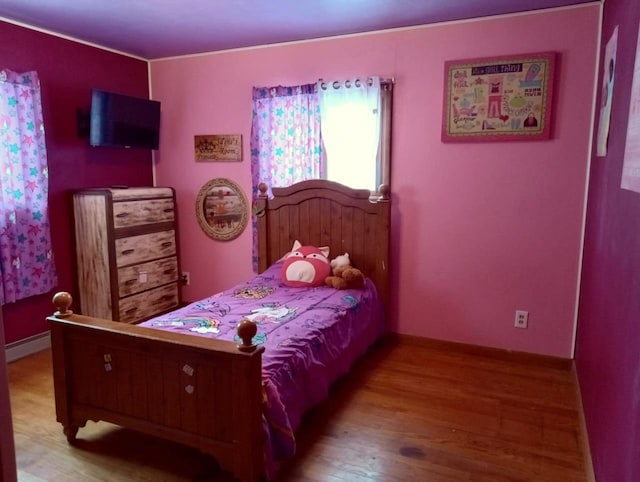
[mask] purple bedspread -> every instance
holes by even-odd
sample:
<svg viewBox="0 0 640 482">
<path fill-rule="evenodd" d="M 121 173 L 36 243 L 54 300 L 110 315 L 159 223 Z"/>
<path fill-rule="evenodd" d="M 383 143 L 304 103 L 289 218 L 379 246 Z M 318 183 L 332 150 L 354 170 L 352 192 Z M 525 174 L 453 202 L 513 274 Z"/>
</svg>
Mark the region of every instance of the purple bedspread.
<svg viewBox="0 0 640 482">
<path fill-rule="evenodd" d="M 140 323 L 144 326 L 240 342 L 236 334 L 236 326 L 241 319 L 248 318 L 258 323 L 258 331 L 253 343 L 264 344 L 263 365 L 263 384 L 265 395 L 264 422 L 266 426 L 266 446 L 268 465 L 277 464 L 295 454 L 295 432 L 305 411 L 326 398 L 330 384 L 348 371 L 352 364 L 384 331 L 383 309 L 373 283 L 368 278 L 364 290 L 337 290 L 325 286 L 313 288 L 291 288 L 282 284 L 280 273 L 281 263 L 276 263 L 263 273 L 244 283 L 163 316 Z"/>
</svg>

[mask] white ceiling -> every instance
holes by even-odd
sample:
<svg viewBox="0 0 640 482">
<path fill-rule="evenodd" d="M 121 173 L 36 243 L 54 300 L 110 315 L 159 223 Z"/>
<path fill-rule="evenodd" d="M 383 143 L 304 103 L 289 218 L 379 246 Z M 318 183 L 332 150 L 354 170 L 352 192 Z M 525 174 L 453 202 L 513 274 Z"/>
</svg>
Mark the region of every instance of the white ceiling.
<svg viewBox="0 0 640 482">
<path fill-rule="evenodd" d="M 0 0 L 0 18 L 22 25 L 31 26 L 146 59 L 151 59 L 348 34 L 541 9 L 592 2 L 588 0 L 181 0 Z"/>
</svg>

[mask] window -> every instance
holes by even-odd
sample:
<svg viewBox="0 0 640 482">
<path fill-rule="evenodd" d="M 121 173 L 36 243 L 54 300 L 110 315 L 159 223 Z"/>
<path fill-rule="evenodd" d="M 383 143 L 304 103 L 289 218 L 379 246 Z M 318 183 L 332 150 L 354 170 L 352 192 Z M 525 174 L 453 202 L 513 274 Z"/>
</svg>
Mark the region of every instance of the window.
<svg viewBox="0 0 640 482">
<path fill-rule="evenodd" d="M 380 185 L 389 183 L 392 81 L 372 77 L 363 81 L 358 79 L 326 83 L 320 79 L 319 83 L 285 87 L 265 87 L 253 89 L 253 113 L 251 137 L 251 165 L 254 206 L 258 195 L 258 185 L 263 182 L 269 187 L 283 187 L 308 179 L 328 179 L 355 188 L 369 189 L 374 195 Z M 253 216 L 253 266 L 257 268 L 257 237 L 256 220 Z"/>
<path fill-rule="evenodd" d="M 388 81 L 381 82 L 378 77 L 372 77 L 366 80 L 355 79 L 342 82 L 318 82 L 318 91 L 320 100 L 322 132 L 326 159 L 326 178 L 354 188 L 362 188 L 376 191 L 381 184 L 388 183 L 389 170 L 391 106 L 392 83 Z"/>
<path fill-rule="evenodd" d="M 255 196 L 259 182 L 264 182 L 269 186 L 287 186 L 306 179 L 328 179 L 356 188 L 365 188 L 374 191 L 382 184 L 389 184 L 390 173 L 391 120 L 393 81 L 372 77 L 364 81 L 357 79 L 340 82 L 325 82 L 321 80 L 316 84 L 307 84 L 298 86 L 253 88 L 253 114 L 251 142 L 252 177 Z"/>
<path fill-rule="evenodd" d="M 251 140 L 251 163 L 254 194 L 257 194 L 257 185 L 263 181 L 270 187 L 284 187 L 304 180 L 323 178 L 325 174 L 320 127 L 320 111 L 319 102 L 314 83 L 289 87 L 254 88 L 253 97 L 253 114 Z"/>
</svg>

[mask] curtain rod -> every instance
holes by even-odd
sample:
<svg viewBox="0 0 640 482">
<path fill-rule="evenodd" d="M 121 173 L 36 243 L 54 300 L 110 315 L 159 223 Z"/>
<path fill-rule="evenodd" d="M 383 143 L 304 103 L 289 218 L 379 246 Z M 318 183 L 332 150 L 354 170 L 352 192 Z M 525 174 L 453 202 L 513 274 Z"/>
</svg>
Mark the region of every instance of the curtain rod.
<svg viewBox="0 0 640 482">
<path fill-rule="evenodd" d="M 390 89 L 395 82 L 395 77 L 380 79 L 380 85 L 386 88 Z M 321 77 L 318 81 L 322 89 L 327 89 L 327 83 Z M 351 80 L 347 78 L 344 82 L 345 87 L 350 88 L 351 86 Z M 331 85 L 335 88 L 339 88 L 341 81 L 334 81 Z M 357 78 L 353 81 L 356 87 L 359 87 L 362 80 Z M 374 81 L 370 78 L 368 78 L 367 82 L 370 87 Z"/>
</svg>

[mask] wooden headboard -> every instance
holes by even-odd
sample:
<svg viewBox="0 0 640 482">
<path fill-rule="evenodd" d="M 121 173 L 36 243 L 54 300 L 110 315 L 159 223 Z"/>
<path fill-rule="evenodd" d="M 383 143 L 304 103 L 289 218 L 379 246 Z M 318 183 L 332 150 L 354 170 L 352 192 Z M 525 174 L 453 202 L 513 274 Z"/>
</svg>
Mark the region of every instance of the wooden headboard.
<svg viewBox="0 0 640 482">
<path fill-rule="evenodd" d="M 381 194 L 378 199 L 370 200 L 370 191 L 362 189 L 353 189 L 331 181 L 310 179 L 285 188 L 273 188 L 273 199 L 267 198 L 267 185 L 261 184 L 256 209 L 258 222 L 259 272 L 263 271 L 289 251 L 297 238 L 303 245 L 329 246 L 331 259 L 340 254 L 349 253 L 352 265 L 360 269 L 373 280 L 385 305 L 388 306 L 389 294 L 388 282 L 389 252 L 389 221 L 390 213 L 389 190 L 383 185 L 380 190 Z"/>
</svg>

